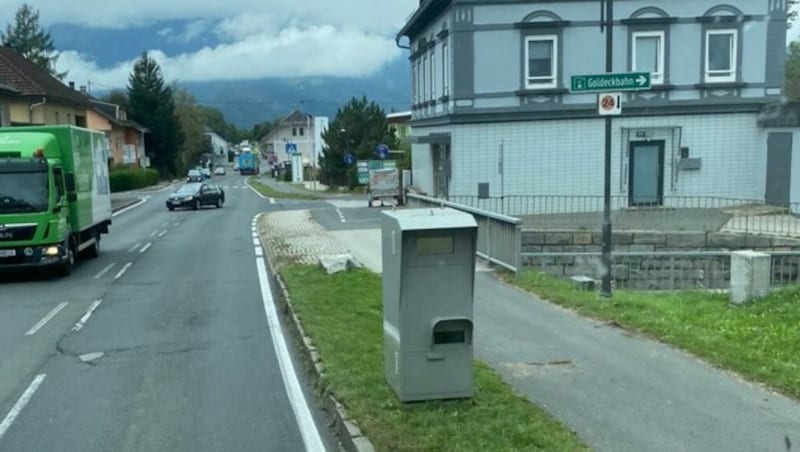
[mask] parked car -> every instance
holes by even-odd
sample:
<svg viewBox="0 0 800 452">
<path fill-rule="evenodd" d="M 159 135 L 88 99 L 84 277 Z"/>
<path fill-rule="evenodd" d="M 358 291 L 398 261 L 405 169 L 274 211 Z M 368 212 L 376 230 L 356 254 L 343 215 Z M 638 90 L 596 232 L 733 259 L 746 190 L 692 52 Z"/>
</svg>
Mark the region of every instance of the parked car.
<svg viewBox="0 0 800 452">
<path fill-rule="evenodd" d="M 171 211 L 177 208 L 191 208 L 198 211 L 202 206 L 208 206 L 212 205 L 221 208 L 225 200 L 225 194 L 223 189 L 216 184 L 191 182 L 192 183 L 186 183 L 177 188 L 169 197 L 166 202 L 167 208 Z"/>
<path fill-rule="evenodd" d="M 187 177 L 187 182 L 203 182 L 204 178 L 200 170 L 196 169 L 191 169 L 193 170 L 189 170 Z"/>
<path fill-rule="evenodd" d="M 207 179 L 211 177 L 211 171 L 207 168 L 202 168 L 201 167 L 200 172 L 204 179 Z"/>
<path fill-rule="evenodd" d="M 223 167 L 218 167 L 214 170 L 214 174 L 217 175 L 225 175 L 226 173 L 225 168 Z"/>
</svg>

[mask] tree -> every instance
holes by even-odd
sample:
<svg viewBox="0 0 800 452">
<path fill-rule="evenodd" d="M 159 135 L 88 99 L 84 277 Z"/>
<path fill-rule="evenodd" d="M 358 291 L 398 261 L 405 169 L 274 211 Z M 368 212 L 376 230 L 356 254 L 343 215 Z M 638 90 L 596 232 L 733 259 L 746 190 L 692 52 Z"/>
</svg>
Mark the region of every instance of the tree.
<svg viewBox="0 0 800 452">
<path fill-rule="evenodd" d="M 377 145 L 384 144 L 391 149 L 397 149 L 399 143 L 395 135 L 394 130 L 389 128 L 384 111 L 379 105 L 362 96 L 362 99 L 352 98 L 345 106 L 338 109 L 326 132 L 321 136 L 326 144 L 323 155 L 320 159 L 321 181 L 330 185 L 344 185 L 352 187 L 357 184 L 355 167 L 345 164 L 345 153 L 351 153 L 359 160 L 367 160 L 375 158 L 373 154 Z"/>
<path fill-rule="evenodd" d="M 184 134 L 184 140 L 182 145 L 179 150 L 178 161 L 178 167 L 181 172 L 185 171 L 196 166 L 203 154 L 212 152 L 210 142 L 205 134 L 206 128 L 206 119 L 201 108 L 196 102 L 195 98 L 187 91 L 174 87 L 175 97 L 175 111 L 180 127 Z"/>
<path fill-rule="evenodd" d="M 43 30 L 39 24 L 39 11 L 30 7 L 27 3 L 23 3 L 16 11 L 14 24 L 7 24 L 6 29 L 0 37 L 3 46 L 10 48 L 28 60 L 46 70 L 56 78 L 63 79 L 68 72 L 58 73 L 55 68 L 59 53 L 56 50 L 50 33 Z"/>
<path fill-rule="evenodd" d="M 800 1 L 800 0 L 788 0 L 786 5 L 788 14 L 787 27 L 790 29 L 797 17 L 798 13 L 797 9 L 795 7 Z"/>
<path fill-rule="evenodd" d="M 123 90 L 118 89 L 114 89 L 103 96 L 101 100 L 110 103 L 118 105 L 124 109 L 128 110 L 127 109 L 129 106 L 129 101 L 127 92 Z"/>
<path fill-rule="evenodd" d="M 176 175 L 178 152 L 184 142 L 184 136 L 175 112 L 175 104 L 171 87 L 165 85 L 159 65 L 144 52 L 136 62 L 128 80 L 129 117 L 149 129 L 150 133 L 145 135 L 146 153 L 151 156 L 151 164 L 164 176 L 172 176 Z"/>
</svg>

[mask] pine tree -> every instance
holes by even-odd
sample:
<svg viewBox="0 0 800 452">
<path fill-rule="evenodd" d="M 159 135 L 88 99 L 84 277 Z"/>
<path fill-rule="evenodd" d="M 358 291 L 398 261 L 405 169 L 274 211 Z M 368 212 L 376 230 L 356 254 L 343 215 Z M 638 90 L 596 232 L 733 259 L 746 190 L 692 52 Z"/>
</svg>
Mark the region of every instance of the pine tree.
<svg viewBox="0 0 800 452">
<path fill-rule="evenodd" d="M 10 48 L 28 60 L 46 70 L 55 77 L 62 79 L 66 76 L 68 72 L 58 73 L 55 68 L 58 57 L 51 35 L 39 26 L 39 11 L 30 7 L 27 3 L 23 3 L 16 12 L 14 24 L 8 24 L 5 31 L 0 37 L 3 46 Z"/>
<path fill-rule="evenodd" d="M 146 153 L 151 157 L 151 165 L 157 169 L 164 176 L 175 176 L 179 157 L 178 152 L 184 142 L 184 136 L 175 112 L 175 104 L 171 87 L 165 85 L 160 67 L 156 61 L 144 53 L 135 63 L 128 81 L 129 117 L 151 130 L 145 136 Z"/>
</svg>

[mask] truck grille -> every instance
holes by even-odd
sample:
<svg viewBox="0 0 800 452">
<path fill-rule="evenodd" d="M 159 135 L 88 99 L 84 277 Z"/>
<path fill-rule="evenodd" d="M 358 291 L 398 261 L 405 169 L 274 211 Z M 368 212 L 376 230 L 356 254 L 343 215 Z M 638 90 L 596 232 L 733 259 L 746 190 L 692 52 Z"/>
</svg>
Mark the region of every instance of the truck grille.
<svg viewBox="0 0 800 452">
<path fill-rule="evenodd" d="M 0 242 L 30 240 L 34 237 L 36 230 L 36 225 L 25 225 L 21 226 L 11 225 L 0 225 Z"/>
</svg>

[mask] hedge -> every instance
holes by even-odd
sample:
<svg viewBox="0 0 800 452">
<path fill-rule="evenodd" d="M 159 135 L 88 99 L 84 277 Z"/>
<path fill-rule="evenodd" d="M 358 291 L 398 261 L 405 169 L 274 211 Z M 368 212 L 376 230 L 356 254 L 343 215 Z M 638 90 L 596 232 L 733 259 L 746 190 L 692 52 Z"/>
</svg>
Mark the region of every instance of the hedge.
<svg viewBox="0 0 800 452">
<path fill-rule="evenodd" d="M 137 189 L 157 184 L 159 181 L 159 174 L 157 170 L 148 168 L 146 169 L 116 169 L 111 171 L 109 175 L 111 191 L 116 192 Z"/>
</svg>

